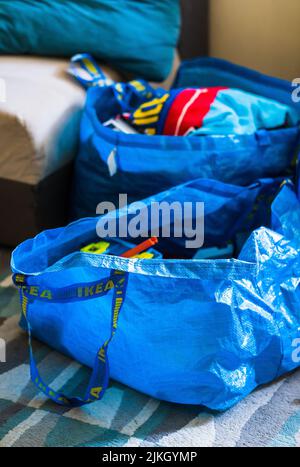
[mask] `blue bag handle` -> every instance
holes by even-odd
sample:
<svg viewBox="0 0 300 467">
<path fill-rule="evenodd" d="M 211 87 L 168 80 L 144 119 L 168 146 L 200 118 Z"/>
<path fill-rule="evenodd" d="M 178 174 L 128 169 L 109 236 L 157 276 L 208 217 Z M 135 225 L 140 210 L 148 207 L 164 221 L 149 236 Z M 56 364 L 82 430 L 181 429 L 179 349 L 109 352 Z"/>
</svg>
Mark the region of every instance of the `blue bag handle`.
<svg viewBox="0 0 300 467">
<path fill-rule="evenodd" d="M 92 86 L 96 86 L 103 87 L 111 85 L 113 82 L 111 79 L 107 78 L 98 64 L 93 58 L 90 54 L 85 53 L 74 55 L 71 59 L 70 64 L 68 72 L 71 75 L 86 89 Z"/>
<path fill-rule="evenodd" d="M 120 271 L 112 271 L 110 277 L 97 283 L 87 284 L 79 284 L 75 286 L 58 289 L 47 290 L 47 299 L 60 302 L 72 300 L 85 300 L 100 297 L 106 295 L 112 287 L 114 291 L 112 303 L 111 329 L 110 336 L 99 349 L 96 356 L 94 366 L 84 398 L 76 397 L 70 397 L 60 392 L 53 389 L 46 384 L 41 377 L 34 358 L 32 344 L 32 335 L 29 317 L 29 305 L 34 299 L 38 300 L 45 301 L 45 296 L 39 295 L 37 286 L 31 286 L 27 285 L 27 276 L 19 274 L 13 275 L 13 280 L 16 286 L 20 288 L 20 295 L 22 314 L 26 322 L 28 334 L 31 378 L 33 382 L 48 398 L 61 405 L 69 407 L 79 407 L 90 403 L 102 399 L 109 384 L 109 372 L 108 347 L 116 332 L 118 324 L 118 318 L 124 303 L 128 280 L 128 273 Z"/>
</svg>

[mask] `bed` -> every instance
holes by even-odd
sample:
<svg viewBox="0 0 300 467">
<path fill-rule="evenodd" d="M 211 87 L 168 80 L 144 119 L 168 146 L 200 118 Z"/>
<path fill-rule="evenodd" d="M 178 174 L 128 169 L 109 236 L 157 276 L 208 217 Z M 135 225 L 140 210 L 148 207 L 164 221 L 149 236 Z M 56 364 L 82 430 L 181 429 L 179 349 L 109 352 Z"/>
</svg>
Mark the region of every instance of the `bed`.
<svg viewBox="0 0 300 467">
<path fill-rule="evenodd" d="M 77 149 L 81 111 L 85 100 L 85 92 L 66 72 L 68 65 L 68 58 L 51 58 L 23 55 L 0 55 L 0 197 L 1 201 L 0 208 L 1 227 L 0 232 L 0 244 L 13 246 L 45 229 L 64 225 L 68 220 L 68 210 L 72 165 Z M 182 2 L 182 33 L 179 45 L 180 55 L 184 58 L 205 54 L 207 50 L 207 1 L 190 0 Z M 179 63 L 178 53 L 176 52 L 171 73 L 162 86 L 169 87 L 173 80 Z M 118 80 L 122 79 L 119 73 L 106 66 L 104 70 L 108 76 Z"/>
</svg>

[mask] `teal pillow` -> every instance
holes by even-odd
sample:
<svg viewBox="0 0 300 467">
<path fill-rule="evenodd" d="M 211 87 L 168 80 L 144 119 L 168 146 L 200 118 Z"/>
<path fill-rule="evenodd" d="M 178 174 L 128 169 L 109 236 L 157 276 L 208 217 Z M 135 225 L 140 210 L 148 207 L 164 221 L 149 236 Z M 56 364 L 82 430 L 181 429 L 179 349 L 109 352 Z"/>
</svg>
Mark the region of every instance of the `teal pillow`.
<svg viewBox="0 0 300 467">
<path fill-rule="evenodd" d="M 122 71 L 126 71 L 149 80 L 164 80 L 171 70 L 175 48 L 177 43 L 180 27 L 180 11 L 179 0 L 13 0 L 0 0 L 0 54 L 33 54 L 51 56 L 62 56 L 69 57 L 76 53 L 86 52 Z"/>
</svg>

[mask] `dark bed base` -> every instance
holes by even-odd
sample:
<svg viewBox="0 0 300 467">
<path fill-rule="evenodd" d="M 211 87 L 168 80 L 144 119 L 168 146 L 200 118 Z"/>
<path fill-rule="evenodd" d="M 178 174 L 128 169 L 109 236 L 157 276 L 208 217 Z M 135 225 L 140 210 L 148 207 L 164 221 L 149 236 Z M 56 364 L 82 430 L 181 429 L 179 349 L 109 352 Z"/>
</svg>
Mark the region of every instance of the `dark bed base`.
<svg viewBox="0 0 300 467">
<path fill-rule="evenodd" d="M 68 209 L 72 170 L 71 164 L 52 174 L 36 185 L 32 185 L 0 178 L 0 226 L 0 244 L 8 246 L 15 246 L 27 238 L 33 237 L 42 230 L 61 226 L 66 224 L 68 220 Z"/>
</svg>

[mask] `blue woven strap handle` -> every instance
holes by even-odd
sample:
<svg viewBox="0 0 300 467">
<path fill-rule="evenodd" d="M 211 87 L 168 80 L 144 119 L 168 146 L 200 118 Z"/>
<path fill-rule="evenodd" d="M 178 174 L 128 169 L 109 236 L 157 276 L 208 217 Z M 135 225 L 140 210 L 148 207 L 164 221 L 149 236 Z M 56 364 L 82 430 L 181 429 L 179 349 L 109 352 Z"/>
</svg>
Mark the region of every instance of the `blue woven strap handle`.
<svg viewBox="0 0 300 467">
<path fill-rule="evenodd" d="M 86 53 L 74 55 L 71 59 L 69 67 L 68 72 L 71 75 L 86 89 L 92 86 L 100 86 L 98 87 L 108 86 L 114 82 L 111 79 L 107 78 L 98 64 L 91 55 Z"/>
<path fill-rule="evenodd" d="M 22 313 L 27 325 L 29 345 L 30 365 L 31 378 L 34 383 L 44 394 L 55 402 L 61 405 L 71 407 L 79 407 L 101 399 L 104 395 L 109 383 L 109 376 L 108 347 L 116 332 L 118 324 L 118 318 L 124 303 L 128 280 L 128 273 L 117 271 L 113 271 L 108 279 L 89 284 L 79 284 L 73 287 L 58 289 L 53 289 L 40 292 L 38 286 L 27 285 L 27 277 L 19 274 L 14 275 L 13 279 L 15 284 L 20 288 L 20 294 Z M 38 370 L 33 353 L 32 342 L 32 335 L 29 316 L 30 312 L 29 305 L 35 300 L 45 301 L 45 299 L 59 302 L 76 300 L 76 301 L 99 297 L 106 295 L 113 287 L 114 293 L 112 303 L 111 332 L 109 337 L 98 350 L 90 380 L 84 397 L 70 397 L 49 387 L 42 379 Z"/>
</svg>

